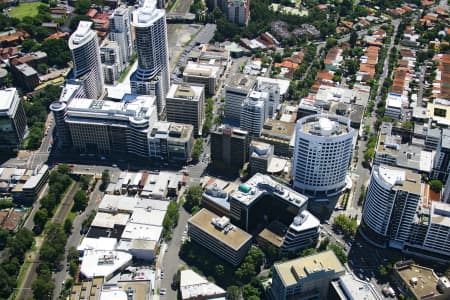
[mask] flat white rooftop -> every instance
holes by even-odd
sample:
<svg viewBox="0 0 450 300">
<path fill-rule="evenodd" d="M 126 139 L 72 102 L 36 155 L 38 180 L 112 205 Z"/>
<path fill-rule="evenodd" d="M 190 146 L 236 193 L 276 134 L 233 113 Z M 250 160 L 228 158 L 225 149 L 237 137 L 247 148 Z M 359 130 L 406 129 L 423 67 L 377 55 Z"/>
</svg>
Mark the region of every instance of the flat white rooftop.
<svg viewBox="0 0 450 300">
<path fill-rule="evenodd" d="M 120 269 L 124 268 L 132 262 L 132 255 L 126 252 L 120 251 L 113 251 L 91 250 L 86 250 L 82 259 L 81 267 L 80 271 L 83 276 L 89 279 L 98 276 L 108 278 L 113 275 L 113 273 Z"/>
<path fill-rule="evenodd" d="M 191 270 L 182 270 L 180 273 L 180 283 L 181 299 L 195 299 L 199 298 L 204 299 L 213 299 L 214 296 L 221 297 L 226 295 L 226 291 L 221 288 L 215 284 L 207 280 L 195 272 Z"/>
<path fill-rule="evenodd" d="M 157 226 L 141 224 L 133 223 L 129 222 L 126 226 L 122 234 L 121 239 L 139 240 L 156 241 L 160 239 L 162 232 L 162 225 Z"/>
<path fill-rule="evenodd" d="M 93 250 L 101 250 L 110 251 L 115 250 L 115 249 L 117 245 L 117 240 L 114 238 L 108 238 L 104 237 L 96 238 L 85 237 L 77 248 L 78 251 Z"/>
<path fill-rule="evenodd" d="M 0 90 L 0 114 L 7 113 L 10 109 L 13 104 L 14 100 L 14 98 L 17 92 L 16 88 L 10 88 L 6 89 Z"/>
</svg>

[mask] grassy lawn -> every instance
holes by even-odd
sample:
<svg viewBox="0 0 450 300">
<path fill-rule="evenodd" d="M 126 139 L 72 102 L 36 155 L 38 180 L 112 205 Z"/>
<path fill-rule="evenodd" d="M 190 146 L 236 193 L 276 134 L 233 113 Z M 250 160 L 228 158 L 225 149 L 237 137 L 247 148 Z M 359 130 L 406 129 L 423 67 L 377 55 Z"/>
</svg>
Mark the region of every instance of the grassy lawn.
<svg viewBox="0 0 450 300">
<path fill-rule="evenodd" d="M 48 5 L 41 2 L 31 2 L 29 3 L 23 3 L 16 7 L 13 7 L 11 11 L 7 14 L 11 17 L 22 19 L 27 16 L 34 17 L 38 14 L 38 6 L 43 5 Z"/>
</svg>

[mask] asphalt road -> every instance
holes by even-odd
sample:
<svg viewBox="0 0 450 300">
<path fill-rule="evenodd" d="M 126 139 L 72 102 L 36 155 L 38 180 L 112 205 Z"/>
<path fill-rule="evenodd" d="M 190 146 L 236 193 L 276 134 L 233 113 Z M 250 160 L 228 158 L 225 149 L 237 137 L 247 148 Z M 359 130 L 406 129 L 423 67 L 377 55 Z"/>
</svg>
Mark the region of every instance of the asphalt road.
<svg viewBox="0 0 450 300">
<path fill-rule="evenodd" d="M 178 254 L 182 243 L 182 239 L 183 233 L 187 224 L 188 219 L 190 218 L 190 214 L 186 212 L 183 208 L 181 208 L 177 227 L 173 231 L 172 240 L 168 244 L 168 250 L 164 255 L 165 259 L 163 260 L 162 269 L 164 273 L 164 277 L 161 281 L 160 286 L 161 288 L 165 288 L 167 291 L 166 295 L 160 296 L 162 300 L 163 299 L 177 299 L 177 291 L 172 290 L 171 286 L 173 275 L 178 271 L 179 267 L 186 264 L 180 259 Z"/>
<path fill-rule="evenodd" d="M 93 191 L 90 196 L 90 200 L 85 210 L 81 213 L 77 215 L 73 221 L 73 229 L 71 234 L 68 238 L 65 250 L 66 256 L 67 258 L 68 250 L 72 247 L 77 247 L 81 240 L 81 229 L 83 221 L 88 217 L 92 210 L 95 210 L 98 206 L 102 197 L 103 193 L 99 189 L 101 182 L 102 181 L 98 181 Z M 67 278 L 68 274 L 67 263 L 63 263 L 63 267 L 60 271 L 53 274 L 53 278 L 55 283 L 55 288 L 53 294 L 53 299 L 56 300 L 58 299 L 63 287 L 63 281 Z"/>
</svg>

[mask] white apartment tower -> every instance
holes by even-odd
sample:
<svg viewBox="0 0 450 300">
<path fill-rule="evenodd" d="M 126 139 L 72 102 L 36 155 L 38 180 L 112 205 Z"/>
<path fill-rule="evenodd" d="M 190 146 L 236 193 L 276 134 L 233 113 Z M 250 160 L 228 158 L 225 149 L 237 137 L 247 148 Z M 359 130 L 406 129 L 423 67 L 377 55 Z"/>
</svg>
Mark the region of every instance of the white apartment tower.
<svg viewBox="0 0 450 300">
<path fill-rule="evenodd" d="M 131 91 L 137 94 L 152 95 L 156 96 L 157 106 L 159 115 L 163 113 L 165 108 L 165 97 L 170 86 L 168 50 L 166 17 L 164 9 L 156 9 L 157 2 L 154 0 L 148 0 L 143 3 L 143 6 L 133 12 L 132 23 L 135 33 L 135 37 L 136 51 L 138 59 L 138 68 L 133 74 L 130 81 L 131 85 Z"/>
<path fill-rule="evenodd" d="M 407 170 L 382 165 L 373 167 L 364 205 L 361 228 L 361 232 L 364 237 L 373 244 L 379 247 L 383 247 L 390 246 L 396 248 L 402 249 L 404 243 L 408 241 L 421 197 L 422 191 L 421 178 L 420 174 L 414 173 Z"/>
<path fill-rule="evenodd" d="M 70 50 L 71 50 L 73 58 L 73 74 L 75 78 L 83 83 L 85 94 L 88 98 L 97 99 L 102 96 L 104 88 L 103 73 L 101 65 L 100 52 L 98 43 L 97 34 L 91 28 L 93 22 L 85 21 L 80 21 L 78 27 L 74 33 L 70 36 L 68 44 Z"/>
<path fill-rule="evenodd" d="M 253 137 L 259 137 L 261 133 L 264 123 L 268 116 L 268 112 L 266 108 L 269 96 L 267 92 L 262 92 L 252 91 L 249 95 L 244 101 L 241 106 L 240 122 L 240 126 L 241 130 L 248 131 L 249 135 Z"/>
<path fill-rule="evenodd" d="M 109 18 L 109 40 L 114 41 L 118 44 L 120 51 L 120 58 L 122 64 L 127 64 L 131 57 L 133 53 L 133 44 L 131 32 L 130 17 L 128 8 L 124 6 L 119 6 L 113 13 Z"/>
<path fill-rule="evenodd" d="M 293 179 L 293 185 L 295 189 L 314 198 L 326 197 L 336 195 L 342 191 L 346 185 L 347 170 L 351 160 L 353 148 L 353 138 L 355 133 L 354 129 L 350 127 L 350 120 L 342 116 L 323 115 L 314 115 L 305 117 L 297 121 L 294 151 L 294 158 L 292 167 Z"/>
</svg>

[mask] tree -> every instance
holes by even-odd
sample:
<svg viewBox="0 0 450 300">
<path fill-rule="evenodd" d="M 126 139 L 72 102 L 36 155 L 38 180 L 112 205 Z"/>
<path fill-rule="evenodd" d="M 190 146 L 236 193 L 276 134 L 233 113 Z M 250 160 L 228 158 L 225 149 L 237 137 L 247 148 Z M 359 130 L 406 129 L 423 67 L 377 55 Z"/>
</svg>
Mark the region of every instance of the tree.
<svg viewBox="0 0 450 300">
<path fill-rule="evenodd" d="M 64 231 L 66 234 L 70 234 L 72 230 L 73 226 L 72 221 L 70 218 L 67 218 L 64 223 Z"/>
<path fill-rule="evenodd" d="M 430 189 L 436 192 L 440 192 L 441 191 L 443 187 L 443 183 L 439 180 L 435 179 L 436 180 L 430 180 L 429 183 Z"/>
<path fill-rule="evenodd" d="M 81 187 L 83 190 L 87 190 L 89 187 L 89 182 L 90 184 L 91 177 L 86 175 L 81 175 L 80 177 L 80 181 Z"/>
<path fill-rule="evenodd" d="M 67 63 L 72 59 L 71 54 L 66 41 L 62 39 L 54 39 L 48 40 L 43 41 L 40 47 L 40 50 L 46 52 L 47 54 L 48 65 L 52 66 L 56 65 L 58 67 L 62 68 L 67 67 Z"/>
<path fill-rule="evenodd" d="M 22 42 L 21 47 L 22 45 L 22 50 L 26 52 L 30 51 L 33 47 L 35 47 L 37 43 L 36 42 L 34 39 L 26 39 Z"/>
<path fill-rule="evenodd" d="M 40 208 L 36 213 L 33 219 L 34 223 L 36 227 L 36 233 L 41 233 L 48 219 L 48 213 L 47 209 L 43 208 Z"/>
<path fill-rule="evenodd" d="M 88 198 L 85 191 L 81 189 L 75 193 L 73 200 L 74 200 L 73 210 L 76 211 L 83 211 L 86 207 L 88 203 Z"/>
<path fill-rule="evenodd" d="M 336 244 L 330 244 L 329 247 L 329 249 L 333 251 L 337 257 L 343 264 L 347 262 L 347 256 L 342 247 Z"/>
<path fill-rule="evenodd" d="M 36 71 L 41 74 L 46 74 L 48 71 L 48 65 L 44 63 L 40 63 L 42 64 L 38 64 L 36 68 Z"/>
<path fill-rule="evenodd" d="M 87 13 L 91 6 L 92 2 L 89 0 L 79 0 L 75 2 L 75 5 L 76 13 L 80 15 L 84 15 Z"/>
<path fill-rule="evenodd" d="M 100 190 L 104 191 L 104 189 L 105 191 L 110 182 L 110 175 L 108 170 L 104 170 L 102 173 L 102 183 L 100 187 Z"/>
<path fill-rule="evenodd" d="M 240 300 L 241 292 L 239 287 L 234 285 L 232 285 L 227 288 L 228 300 Z"/>
<path fill-rule="evenodd" d="M 91 19 L 90 17 L 85 15 L 86 14 L 80 14 L 75 16 L 71 19 L 69 27 L 71 30 L 72 31 L 76 30 L 77 27 L 80 21 L 91 21 Z"/>
<path fill-rule="evenodd" d="M 185 198 L 186 202 L 185 201 L 185 206 L 187 210 L 191 211 L 193 207 L 201 205 L 200 204 L 200 203 L 202 195 L 202 190 L 201 186 L 194 185 L 194 186 L 189 187 Z"/>
<path fill-rule="evenodd" d="M 261 299 L 259 298 L 261 294 L 260 290 L 256 287 L 250 284 L 245 284 L 247 285 L 244 285 L 242 290 L 243 298 L 246 299 Z"/>
<path fill-rule="evenodd" d="M 0 228 L 0 250 L 3 250 L 5 247 L 7 243 L 7 241 L 10 235 L 8 230 L 5 230 Z"/>
<path fill-rule="evenodd" d="M 220 278 L 224 276 L 225 270 L 223 265 L 219 264 L 214 267 L 215 271 L 215 274 L 216 278 Z"/>
<path fill-rule="evenodd" d="M 201 138 L 197 138 L 195 141 L 194 146 L 192 152 L 192 158 L 194 161 L 198 161 L 201 153 L 202 153 L 203 149 L 203 139 Z"/>
<path fill-rule="evenodd" d="M 67 164 L 59 164 L 57 170 L 60 174 L 67 174 L 67 175 L 72 173 L 72 168 Z"/>
<path fill-rule="evenodd" d="M 322 251 L 326 250 L 330 242 L 330 239 L 327 237 L 321 241 L 318 248 L 318 251 Z"/>
<path fill-rule="evenodd" d="M 35 299 L 42 299 L 40 300 L 52 299 L 52 293 L 55 286 L 53 281 L 51 278 L 47 278 L 40 276 L 33 282 L 32 286 L 33 294 L 33 295 Z"/>
<path fill-rule="evenodd" d="M 358 36 L 355 30 L 352 30 L 351 35 L 350 33 L 349 43 L 351 47 L 354 47 L 356 44 L 358 37 Z"/>
</svg>

